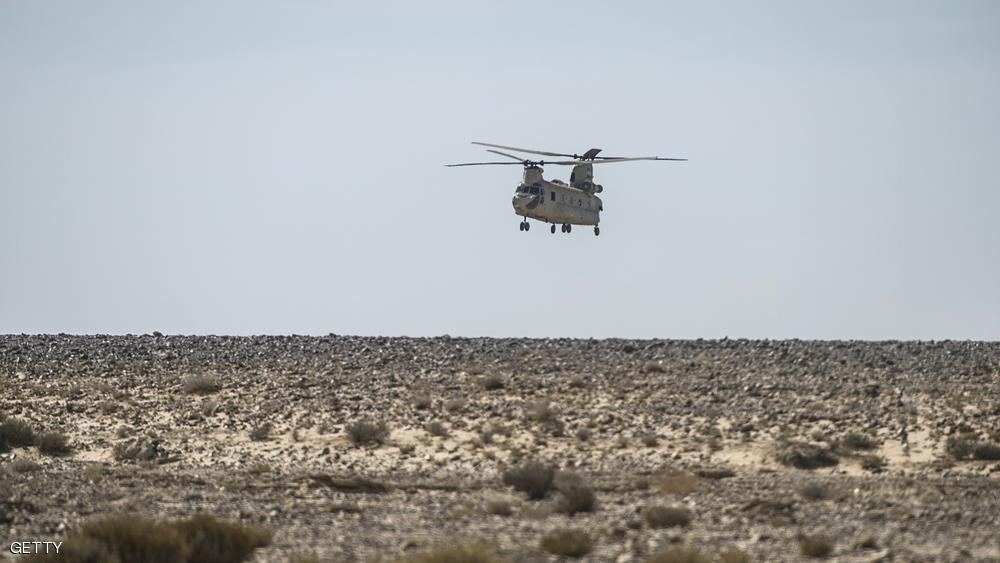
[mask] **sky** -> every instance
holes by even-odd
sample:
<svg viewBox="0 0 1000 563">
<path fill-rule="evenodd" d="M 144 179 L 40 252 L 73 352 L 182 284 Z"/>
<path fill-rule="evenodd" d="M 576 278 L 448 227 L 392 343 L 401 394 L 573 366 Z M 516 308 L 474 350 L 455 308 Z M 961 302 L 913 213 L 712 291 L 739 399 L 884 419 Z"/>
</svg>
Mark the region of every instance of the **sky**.
<svg viewBox="0 0 1000 563">
<path fill-rule="evenodd" d="M 1000 3 L 991 1 L 485 2 L 46 1 L 0 0 L 0 333 L 314 334 L 673 338 L 1000 339 Z M 685 157 L 688 162 L 633 162 L 594 167 L 604 202 L 599 238 L 586 228 L 551 235 L 542 223 L 521 233 L 509 200 L 521 176 L 517 166 L 446 168 L 444 164 L 494 159 L 471 140 L 578 154 L 594 146 L 614 155 Z M 567 167 L 548 166 L 545 177 L 568 179 Z"/>
</svg>

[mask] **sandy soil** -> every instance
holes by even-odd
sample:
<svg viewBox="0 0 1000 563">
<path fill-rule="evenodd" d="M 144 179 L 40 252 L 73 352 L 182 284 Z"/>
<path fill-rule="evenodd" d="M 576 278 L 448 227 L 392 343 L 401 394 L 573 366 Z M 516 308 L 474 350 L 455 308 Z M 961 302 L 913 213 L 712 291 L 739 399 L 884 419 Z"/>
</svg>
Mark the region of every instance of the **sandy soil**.
<svg viewBox="0 0 1000 563">
<path fill-rule="evenodd" d="M 204 510 L 224 518 L 265 525 L 275 531 L 274 544 L 255 553 L 260 561 L 281 561 L 308 554 L 327 560 L 386 558 L 463 538 L 483 538 L 513 561 L 556 561 L 538 546 L 543 534 L 558 527 L 587 529 L 594 541 L 591 561 L 640 561 L 664 546 L 687 544 L 713 550 L 734 546 L 759 561 L 800 560 L 799 536 L 819 533 L 833 540 L 835 561 L 923 561 L 1000 560 L 1000 461 L 956 459 L 945 450 L 946 441 L 959 435 L 1000 442 L 1000 343 L 952 342 L 663 341 L 317 337 L 189 337 L 145 336 L 0 336 L 0 415 L 28 421 L 36 430 L 65 432 L 72 450 L 65 456 L 42 455 L 36 447 L 18 447 L 0 455 L 0 537 L 5 557 L 11 540 L 58 540 L 93 516 L 124 511 L 173 518 Z M 505 469 L 535 459 L 577 475 L 597 492 L 595 510 L 570 516 L 557 511 L 558 492 L 536 502 L 502 484 Z M 809 470 L 786 466 L 778 460 L 789 443 L 806 443 L 835 454 L 838 464 Z M 643 507 L 655 504 L 686 505 L 694 519 L 686 528 L 651 528 L 642 520 Z M 392 431 L 382 445 L 355 446 L 344 427 L 362 418 L 385 422 Z M 343 479 L 362 477 L 387 488 L 345 489 Z M 490 515 L 485 504 L 507 498 L 512 515 Z M 871 449 L 846 446 L 849 432 L 871 437 Z M 203 394 L 190 390 L 195 375 L 221 386 Z M 440 422 L 448 435 L 429 433 L 430 422 Z M 864 460 L 885 462 L 882 468 L 863 468 Z M 488 389 L 485 381 L 496 378 L 503 387 Z M 821 498 L 802 493 L 811 484 Z"/>
</svg>

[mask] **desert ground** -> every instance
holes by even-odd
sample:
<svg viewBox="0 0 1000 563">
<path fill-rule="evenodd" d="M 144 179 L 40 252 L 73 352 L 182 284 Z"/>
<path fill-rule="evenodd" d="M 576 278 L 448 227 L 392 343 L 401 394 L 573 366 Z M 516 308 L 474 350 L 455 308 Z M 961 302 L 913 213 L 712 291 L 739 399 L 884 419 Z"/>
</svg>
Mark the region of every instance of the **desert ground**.
<svg viewBox="0 0 1000 563">
<path fill-rule="evenodd" d="M 702 340 L 692 341 L 451 338 L 162 336 L 0 336 L 0 414 L 12 437 L 0 447 L 0 558 L 12 558 L 11 541 L 60 540 L 103 515 L 128 514 L 167 520 L 203 513 L 272 531 L 271 542 L 250 555 L 254 561 L 404 561 L 447 546 L 476 545 L 505 561 L 569 561 L 555 552 L 587 551 L 581 561 L 798 561 L 814 556 L 839 561 L 1000 561 L 1000 343 Z M 568 528 L 569 547 L 542 538 Z"/>
</svg>

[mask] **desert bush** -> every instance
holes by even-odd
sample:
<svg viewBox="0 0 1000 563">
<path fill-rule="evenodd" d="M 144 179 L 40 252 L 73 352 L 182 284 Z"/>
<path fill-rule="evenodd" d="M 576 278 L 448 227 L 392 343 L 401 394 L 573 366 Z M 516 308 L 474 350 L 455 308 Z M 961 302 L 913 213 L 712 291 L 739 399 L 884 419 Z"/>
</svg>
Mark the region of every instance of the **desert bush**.
<svg viewBox="0 0 1000 563">
<path fill-rule="evenodd" d="M 553 529 L 543 537 L 540 544 L 542 549 L 547 552 L 556 555 L 574 558 L 582 557 L 592 551 L 593 547 L 592 540 L 585 530 L 567 528 Z"/>
<path fill-rule="evenodd" d="M 235 563 L 246 560 L 256 548 L 268 545 L 271 540 L 270 532 L 257 528 L 219 521 L 208 515 L 195 515 L 191 519 L 173 522 L 162 522 L 132 515 L 113 515 L 86 522 L 79 531 L 67 538 L 56 559 L 66 563 L 113 562 L 139 561 L 153 563 Z M 43 555 L 29 559 L 47 560 Z"/>
<path fill-rule="evenodd" d="M 202 402 L 200 406 L 200 411 L 202 415 L 207 418 L 213 416 L 217 412 L 220 407 L 220 403 L 217 401 L 211 399 L 207 399 Z"/>
<path fill-rule="evenodd" d="M 501 563 L 505 560 L 498 555 L 493 547 L 481 542 L 470 542 L 447 546 L 441 546 L 409 555 L 400 560 L 404 563 Z"/>
<path fill-rule="evenodd" d="M 590 439 L 592 435 L 592 431 L 589 429 L 584 427 L 580 427 L 576 432 L 576 438 L 582 442 L 586 442 Z"/>
<path fill-rule="evenodd" d="M 4 442 L 11 447 L 27 447 L 35 444 L 36 440 L 36 436 L 34 431 L 29 423 L 23 420 L 16 418 L 6 418 L 0 425 L 0 442 Z"/>
<path fill-rule="evenodd" d="M 655 486 L 660 493 L 670 495 L 685 495 L 691 493 L 697 488 L 698 480 L 696 476 L 686 471 L 669 467 L 661 470 L 659 474 L 654 480 Z"/>
<path fill-rule="evenodd" d="M 821 483 L 813 482 L 814 483 L 809 483 L 800 488 L 799 493 L 802 498 L 815 501 L 828 499 L 832 496 L 831 492 L 827 486 Z"/>
<path fill-rule="evenodd" d="M 425 430 L 433 436 L 440 437 L 446 437 L 449 433 L 447 427 L 440 421 L 431 421 L 425 425 Z"/>
<path fill-rule="evenodd" d="M 375 444 L 382 445 L 387 438 L 390 432 L 387 424 L 383 421 L 375 421 L 368 419 L 362 419 L 347 425 L 345 429 L 349 438 L 353 444 L 357 446 Z"/>
<path fill-rule="evenodd" d="M 972 456 L 976 443 L 975 435 L 970 434 L 961 434 L 947 438 L 945 444 L 945 451 L 948 455 L 957 460 L 967 460 Z"/>
<path fill-rule="evenodd" d="M 32 473 L 38 471 L 41 467 L 38 463 L 30 459 L 18 457 L 7 465 L 8 470 L 14 473 Z"/>
<path fill-rule="evenodd" d="M 529 499 L 536 500 L 544 498 L 551 487 L 554 477 L 554 469 L 538 461 L 528 461 L 521 465 L 509 469 L 503 473 L 503 483 L 514 488 L 515 490 L 526 493 Z"/>
<path fill-rule="evenodd" d="M 652 505 L 643 508 L 643 517 L 649 526 L 654 528 L 677 527 L 687 526 L 691 520 L 691 513 L 686 508 L 660 505 Z"/>
<path fill-rule="evenodd" d="M 418 389 L 413 392 L 412 399 L 412 406 L 418 410 L 428 410 L 432 405 L 432 397 L 425 389 Z"/>
<path fill-rule="evenodd" d="M 711 563 L 712 559 L 707 554 L 696 548 L 683 546 L 670 546 L 655 553 L 646 560 L 646 563 Z"/>
<path fill-rule="evenodd" d="M 444 407 L 447 411 L 451 413 L 455 413 L 461 411 L 465 407 L 466 403 L 465 399 L 460 397 L 456 397 L 445 402 Z"/>
<path fill-rule="evenodd" d="M 888 464 L 884 457 L 876 455 L 869 455 L 862 458 L 862 468 L 869 471 L 876 472 L 881 471 Z"/>
<path fill-rule="evenodd" d="M 878 446 L 876 439 L 869 435 L 858 431 L 850 431 L 841 437 L 838 443 L 843 448 L 849 451 L 858 450 L 871 450 Z"/>
<path fill-rule="evenodd" d="M 640 436 L 640 440 L 644 446 L 652 448 L 659 445 L 659 440 L 656 434 L 651 432 L 649 433 L 645 433 Z"/>
<path fill-rule="evenodd" d="M 643 366 L 642 371 L 645 373 L 666 373 L 666 367 L 661 364 L 661 363 L 653 361 L 647 361 Z"/>
<path fill-rule="evenodd" d="M 824 558 L 830 555 L 833 550 L 833 543 L 829 538 L 817 535 L 806 535 L 799 538 L 799 545 L 801 554 L 806 557 L 815 558 Z"/>
<path fill-rule="evenodd" d="M 492 374 L 483 377 L 480 382 L 483 389 L 489 391 L 502 389 L 505 385 L 504 379 L 500 375 Z"/>
<path fill-rule="evenodd" d="M 270 423 L 263 423 L 253 428 L 249 433 L 251 440 L 256 441 L 265 441 L 270 438 L 273 427 Z"/>
<path fill-rule="evenodd" d="M 720 562 L 721 563 L 750 563 L 751 559 L 749 555 L 740 549 L 733 547 L 729 547 L 718 552 L 717 556 Z"/>
<path fill-rule="evenodd" d="M 206 395 L 218 392 L 222 387 L 218 378 L 211 375 L 200 374 L 186 377 L 182 382 L 182 390 L 186 393 L 191 394 Z"/>
<path fill-rule="evenodd" d="M 596 498 L 595 494 L 592 488 L 582 483 L 570 482 L 572 483 L 557 483 L 555 487 L 559 494 L 559 497 L 556 504 L 556 509 L 561 512 L 571 516 L 577 513 L 590 512 L 594 510 Z"/>
<path fill-rule="evenodd" d="M 781 464 L 802 469 L 813 469 L 838 465 L 839 460 L 829 449 L 819 445 L 801 442 L 790 441 L 781 445 L 776 457 Z"/>
<path fill-rule="evenodd" d="M 569 381 L 569 386 L 574 389 L 584 389 L 589 386 L 586 378 L 579 375 L 577 375 L 572 377 Z"/>
<path fill-rule="evenodd" d="M 234 563 L 246 560 L 256 548 L 271 544 L 272 535 L 270 531 L 260 528 L 218 520 L 209 514 L 197 514 L 186 520 L 182 520 L 171 524 L 179 533 L 189 548 L 187 561 L 192 563 L 197 562 Z"/>
<path fill-rule="evenodd" d="M 46 432 L 37 436 L 36 445 L 40 453 L 51 456 L 62 456 L 67 454 L 71 451 L 68 443 L 67 438 L 64 434 L 57 432 Z"/>
<path fill-rule="evenodd" d="M 990 442 L 983 441 L 976 444 L 973 449 L 972 456 L 978 460 L 1000 460 L 1000 445 Z"/>
<path fill-rule="evenodd" d="M 545 423 L 555 421 L 557 417 L 557 413 L 551 406 L 550 402 L 546 400 L 542 400 L 530 404 L 526 407 L 525 412 L 526 416 L 532 421 Z"/>
<path fill-rule="evenodd" d="M 486 512 L 493 515 L 506 516 L 510 516 L 512 513 L 512 503 L 506 498 L 495 497 L 486 500 L 485 507 Z"/>
</svg>

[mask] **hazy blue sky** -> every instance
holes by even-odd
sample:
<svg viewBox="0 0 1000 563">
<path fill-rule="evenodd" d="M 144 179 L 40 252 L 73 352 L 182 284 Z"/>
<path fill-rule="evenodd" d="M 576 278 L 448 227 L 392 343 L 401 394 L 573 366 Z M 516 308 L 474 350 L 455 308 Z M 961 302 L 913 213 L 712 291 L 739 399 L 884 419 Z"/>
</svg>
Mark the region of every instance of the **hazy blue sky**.
<svg viewBox="0 0 1000 563">
<path fill-rule="evenodd" d="M 1000 339 L 1000 3 L 992 1 L 722 2 L 102 2 L 0 0 L 0 332 L 129 332 L 547 336 Z M 584 227 L 567 236 L 537 226 L 521 234 L 509 200 L 521 173 L 518 167 L 445 168 L 442 164 L 487 158 L 473 140 L 572 152 L 601 147 L 608 153 L 689 157 L 686 163 L 609 164 L 596 170 L 605 204 L 600 238 Z M 551 165 L 545 175 L 565 179 L 569 170 Z"/>
</svg>

